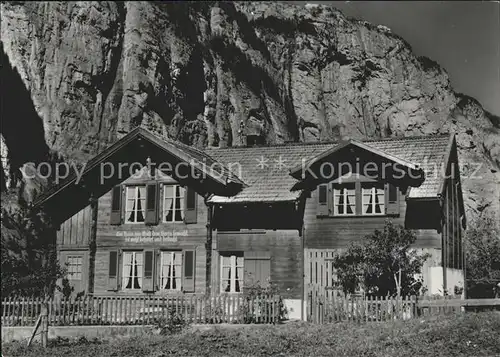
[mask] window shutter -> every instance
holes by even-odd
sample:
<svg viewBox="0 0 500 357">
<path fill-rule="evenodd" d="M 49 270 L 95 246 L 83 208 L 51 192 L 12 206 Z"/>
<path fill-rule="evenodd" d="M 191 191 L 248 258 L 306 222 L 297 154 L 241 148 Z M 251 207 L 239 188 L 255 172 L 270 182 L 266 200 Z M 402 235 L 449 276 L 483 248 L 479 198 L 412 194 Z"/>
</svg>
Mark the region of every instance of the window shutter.
<svg viewBox="0 0 500 357">
<path fill-rule="evenodd" d="M 120 225 L 121 223 L 121 214 L 122 208 L 121 210 L 122 192 L 122 186 L 118 185 L 118 186 L 113 187 L 111 194 L 111 205 L 110 224 L 113 225 Z"/>
<path fill-rule="evenodd" d="M 184 219 L 185 223 L 196 223 L 197 221 L 197 192 L 192 189 L 188 187 L 186 187 L 185 192 Z"/>
<path fill-rule="evenodd" d="M 400 206 L 399 201 L 399 190 L 397 186 L 387 183 L 385 186 L 385 199 L 386 214 L 396 216 L 400 214 L 399 210 Z"/>
<path fill-rule="evenodd" d="M 185 250 L 183 256 L 183 283 L 182 287 L 184 292 L 195 292 L 195 273 L 196 267 L 195 250 Z"/>
<path fill-rule="evenodd" d="M 146 292 L 150 292 L 154 291 L 154 267 L 155 255 L 153 250 L 145 250 L 144 253 L 144 263 L 143 286 L 143 291 Z"/>
<path fill-rule="evenodd" d="M 146 213 L 145 224 L 150 225 L 154 225 L 158 224 L 158 192 L 159 192 L 157 183 L 146 184 L 147 191 L 146 194 Z"/>
<path fill-rule="evenodd" d="M 244 287 L 248 288 L 249 287 L 260 286 L 264 288 L 268 287 L 271 274 L 271 258 L 269 252 L 260 252 L 244 252 Z"/>
<path fill-rule="evenodd" d="M 119 262 L 118 255 L 118 251 L 110 251 L 109 253 L 109 257 L 108 284 L 108 290 L 113 291 L 117 291 L 118 289 L 118 275 L 119 271 L 118 260 Z"/>
<path fill-rule="evenodd" d="M 329 214 L 329 201 L 328 197 L 329 195 L 328 184 L 320 184 L 318 187 L 318 191 L 317 212 L 317 216 L 328 216 Z"/>
<path fill-rule="evenodd" d="M 155 266 L 154 283 L 154 290 L 160 290 L 161 288 L 161 250 L 156 250 L 155 253 L 155 262 L 154 266 Z"/>
</svg>

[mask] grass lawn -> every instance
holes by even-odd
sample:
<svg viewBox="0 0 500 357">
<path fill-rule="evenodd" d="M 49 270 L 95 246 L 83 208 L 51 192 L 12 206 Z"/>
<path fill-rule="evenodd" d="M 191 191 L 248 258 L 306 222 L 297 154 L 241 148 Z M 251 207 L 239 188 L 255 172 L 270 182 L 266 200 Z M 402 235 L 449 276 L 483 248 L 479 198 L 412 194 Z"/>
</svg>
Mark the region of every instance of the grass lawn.
<svg viewBox="0 0 500 357">
<path fill-rule="evenodd" d="M 192 328 L 188 328 L 178 334 L 165 336 L 152 335 L 146 338 L 135 338 L 110 341 L 99 341 L 51 342 L 51 347 L 45 350 L 37 344 L 28 349 L 24 343 L 11 343 L 2 345 L 2 356 L 63 357 L 100 356 L 121 357 L 128 356 L 132 357 L 147 356 L 155 357 L 172 356 L 363 356 L 384 357 L 395 356 L 399 357 L 450 356 L 500 356 L 500 313 L 468 313 L 455 316 L 419 320 L 361 324 L 341 323 L 326 325 L 316 325 L 300 322 L 295 322 L 274 326 L 241 326 L 213 327 L 201 330 Z"/>
</svg>

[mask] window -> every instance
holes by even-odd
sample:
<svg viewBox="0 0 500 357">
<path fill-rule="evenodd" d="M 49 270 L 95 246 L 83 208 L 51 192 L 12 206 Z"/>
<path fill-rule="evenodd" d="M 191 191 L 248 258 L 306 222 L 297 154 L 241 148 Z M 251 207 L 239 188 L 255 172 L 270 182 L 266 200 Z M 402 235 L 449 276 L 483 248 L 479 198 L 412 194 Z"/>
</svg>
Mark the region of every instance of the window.
<svg viewBox="0 0 500 357">
<path fill-rule="evenodd" d="M 221 292 L 234 293 L 238 293 L 242 292 L 244 275 L 243 273 L 244 265 L 244 260 L 242 254 L 238 254 L 234 255 L 221 255 Z"/>
<path fill-rule="evenodd" d="M 83 260 L 82 256 L 68 256 L 66 261 L 68 274 L 68 280 L 81 280 L 82 278 L 82 266 Z"/>
<path fill-rule="evenodd" d="M 145 186 L 128 186 L 126 189 L 126 210 L 125 215 L 127 223 L 143 223 L 145 220 L 145 208 L 146 190 Z"/>
<path fill-rule="evenodd" d="M 184 218 L 184 188 L 178 185 L 164 185 L 163 196 L 163 222 L 183 222 Z"/>
<path fill-rule="evenodd" d="M 356 192 L 354 184 L 349 185 L 345 185 L 341 186 L 335 185 L 333 189 L 334 215 L 342 216 L 343 215 L 356 215 Z"/>
<path fill-rule="evenodd" d="M 384 186 L 378 185 L 363 185 L 362 190 L 362 215 L 381 215 L 385 214 L 385 193 Z"/>
<path fill-rule="evenodd" d="M 123 252 L 123 280 L 122 285 L 123 289 L 128 290 L 134 290 L 142 288 L 142 280 L 143 276 L 142 272 L 143 266 L 143 252 L 129 252 Z"/>
<path fill-rule="evenodd" d="M 161 254 L 161 274 L 160 279 L 161 283 L 160 287 L 164 290 L 181 290 L 182 266 L 182 252 L 178 251 L 162 251 Z"/>
</svg>

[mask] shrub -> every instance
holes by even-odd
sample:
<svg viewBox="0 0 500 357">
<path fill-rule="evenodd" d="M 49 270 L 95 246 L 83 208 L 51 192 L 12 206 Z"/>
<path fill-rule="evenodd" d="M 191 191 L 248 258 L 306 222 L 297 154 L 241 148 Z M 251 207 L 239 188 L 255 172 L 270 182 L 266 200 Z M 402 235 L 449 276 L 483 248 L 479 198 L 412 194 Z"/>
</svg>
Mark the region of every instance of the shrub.
<svg viewBox="0 0 500 357">
<path fill-rule="evenodd" d="M 269 283 L 265 288 L 258 284 L 251 285 L 244 288 L 244 300 L 242 309 L 243 319 L 243 323 L 253 323 L 264 322 L 272 317 L 266 312 L 273 312 L 274 321 L 277 322 L 283 321 L 286 317 L 288 313 L 282 298 L 279 294 L 279 291 L 276 285 Z M 277 299 L 277 308 L 273 311 L 271 306 L 275 300 L 270 300 L 266 297 Z M 255 300 L 258 304 L 251 305 Z"/>
<path fill-rule="evenodd" d="M 413 231 L 404 229 L 401 225 L 394 225 L 389 219 L 382 230 L 376 230 L 365 238 L 362 244 L 353 244 L 344 252 L 336 256 L 333 261 L 333 265 L 337 272 L 336 282 L 346 294 L 351 294 L 356 292 L 358 288 L 362 288 L 367 294 L 377 296 L 398 295 L 403 296 L 419 294 L 423 282 L 415 277 L 421 274 L 421 269 L 429 254 L 422 254 L 411 248 L 416 239 L 416 235 Z"/>
<path fill-rule="evenodd" d="M 158 318 L 155 322 L 155 326 L 159 331 L 160 335 L 166 335 L 173 334 L 181 332 L 184 328 L 188 326 L 188 324 L 185 320 L 183 315 L 178 313 L 172 309 L 167 316 Z"/>
</svg>

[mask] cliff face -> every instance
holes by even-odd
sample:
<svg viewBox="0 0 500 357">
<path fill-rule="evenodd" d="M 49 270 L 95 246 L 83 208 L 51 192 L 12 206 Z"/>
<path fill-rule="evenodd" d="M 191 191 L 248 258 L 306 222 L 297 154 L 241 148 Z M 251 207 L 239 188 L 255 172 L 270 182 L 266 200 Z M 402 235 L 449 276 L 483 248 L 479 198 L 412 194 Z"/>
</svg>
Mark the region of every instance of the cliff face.
<svg viewBox="0 0 500 357">
<path fill-rule="evenodd" d="M 8 157 L 2 163 L 14 170 L 24 162 L 25 151 L 50 150 L 69 160 L 84 162 L 138 124 L 195 146 L 232 146 L 245 144 L 247 135 L 256 135 L 268 143 L 409 135 L 428 135 L 453 131 L 457 133 L 463 173 L 467 207 L 474 215 L 490 209 L 500 212 L 500 119 L 486 112 L 475 99 L 453 92 L 446 71 L 430 59 L 416 57 L 406 42 L 386 28 L 347 18 L 335 9 L 319 6 L 298 7 L 279 3 L 226 3 L 72 2 L 68 3 L 46 2 L 2 2 L 1 34 L 3 49 L 11 64 L 18 72 L 42 126 L 34 145 L 16 146 L 12 137 L 27 130 L 13 113 L 2 117 L 2 136 L 2 149 Z"/>
</svg>

